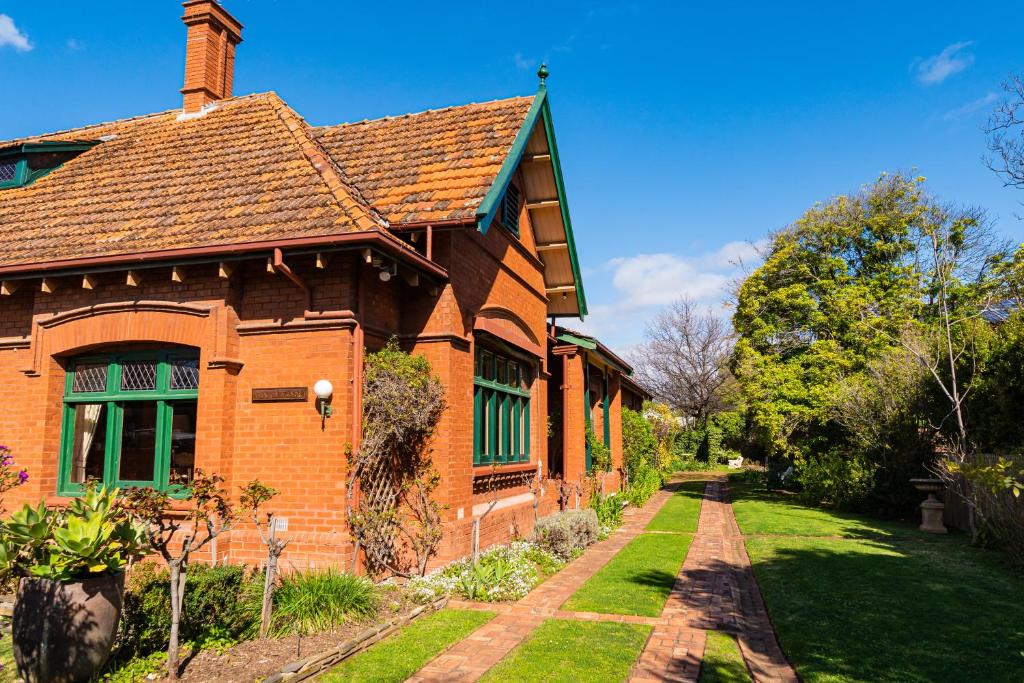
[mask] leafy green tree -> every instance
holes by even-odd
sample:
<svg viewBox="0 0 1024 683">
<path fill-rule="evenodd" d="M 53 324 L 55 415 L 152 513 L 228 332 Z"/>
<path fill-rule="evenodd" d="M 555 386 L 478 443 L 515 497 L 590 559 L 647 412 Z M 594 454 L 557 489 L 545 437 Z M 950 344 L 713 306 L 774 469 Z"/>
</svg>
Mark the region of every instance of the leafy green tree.
<svg viewBox="0 0 1024 683">
<path fill-rule="evenodd" d="M 914 265 L 915 236 L 923 224 L 928 202 L 921 187 L 923 179 L 884 175 L 856 194 L 839 196 L 808 210 L 797 222 L 774 236 L 764 262 L 738 289 L 733 324 L 739 336 L 731 363 L 749 410 L 754 434 L 767 454 L 798 460 L 835 440 L 836 425 L 830 420 L 833 398 L 842 379 L 863 370 L 870 359 L 890 349 L 920 307 L 918 278 Z"/>
</svg>

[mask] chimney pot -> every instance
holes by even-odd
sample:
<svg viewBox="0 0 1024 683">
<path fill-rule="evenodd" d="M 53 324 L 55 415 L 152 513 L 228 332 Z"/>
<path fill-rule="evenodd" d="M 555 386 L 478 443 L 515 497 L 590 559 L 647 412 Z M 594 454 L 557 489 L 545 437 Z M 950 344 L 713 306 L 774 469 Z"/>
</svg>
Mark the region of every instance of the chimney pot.
<svg viewBox="0 0 1024 683">
<path fill-rule="evenodd" d="M 234 58 L 236 45 L 242 41 L 241 35 L 242 25 L 215 0 L 189 0 L 183 3 L 184 13 L 182 19 L 187 28 L 186 60 L 184 86 L 182 90 L 184 112 L 191 113 L 199 111 L 205 106 L 232 95 Z"/>
</svg>

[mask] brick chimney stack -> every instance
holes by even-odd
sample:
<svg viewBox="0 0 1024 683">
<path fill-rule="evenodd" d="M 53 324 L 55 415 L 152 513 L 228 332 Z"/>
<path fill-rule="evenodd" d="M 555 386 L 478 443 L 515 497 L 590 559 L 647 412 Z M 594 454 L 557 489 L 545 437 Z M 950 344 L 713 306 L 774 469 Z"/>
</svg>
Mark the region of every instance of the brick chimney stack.
<svg viewBox="0 0 1024 683">
<path fill-rule="evenodd" d="M 236 45 L 241 42 L 242 25 L 214 0 L 189 0 L 183 3 L 184 11 L 183 22 L 188 26 L 184 86 L 182 90 L 184 111 L 188 113 L 197 112 L 204 106 L 232 95 L 234 58 Z"/>
</svg>

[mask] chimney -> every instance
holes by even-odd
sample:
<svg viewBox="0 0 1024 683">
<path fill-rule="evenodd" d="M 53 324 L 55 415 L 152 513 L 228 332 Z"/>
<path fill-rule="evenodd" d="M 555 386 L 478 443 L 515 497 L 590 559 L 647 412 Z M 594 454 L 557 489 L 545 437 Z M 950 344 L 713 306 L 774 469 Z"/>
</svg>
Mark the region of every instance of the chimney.
<svg viewBox="0 0 1024 683">
<path fill-rule="evenodd" d="M 184 86 L 182 90 L 184 111 L 190 113 L 200 111 L 204 106 L 232 95 L 232 88 L 235 46 L 241 42 L 242 25 L 214 0 L 189 0 L 183 3 L 184 11 L 183 22 L 188 26 Z"/>
</svg>

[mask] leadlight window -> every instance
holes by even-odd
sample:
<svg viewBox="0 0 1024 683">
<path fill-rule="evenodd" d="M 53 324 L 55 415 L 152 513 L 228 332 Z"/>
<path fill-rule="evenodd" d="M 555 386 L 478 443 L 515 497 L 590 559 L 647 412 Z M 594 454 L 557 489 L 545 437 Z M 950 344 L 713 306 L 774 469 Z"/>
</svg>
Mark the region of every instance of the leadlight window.
<svg viewBox="0 0 1024 683">
<path fill-rule="evenodd" d="M 0 183 L 12 182 L 17 175 L 18 165 L 16 161 L 0 161 Z"/>
<path fill-rule="evenodd" d="M 473 465 L 509 464 L 529 461 L 531 436 L 530 386 L 533 378 L 533 366 L 523 362 L 486 349 L 477 349 L 475 361 L 474 394 L 474 438 Z"/>
<path fill-rule="evenodd" d="M 178 350 L 126 353 L 77 359 L 69 365 L 65 391 L 62 445 L 58 490 L 63 496 L 79 493 L 88 481 L 95 480 L 114 486 L 149 486 L 172 491 L 190 483 L 194 471 L 198 389 L 198 359 L 195 354 Z"/>
</svg>

